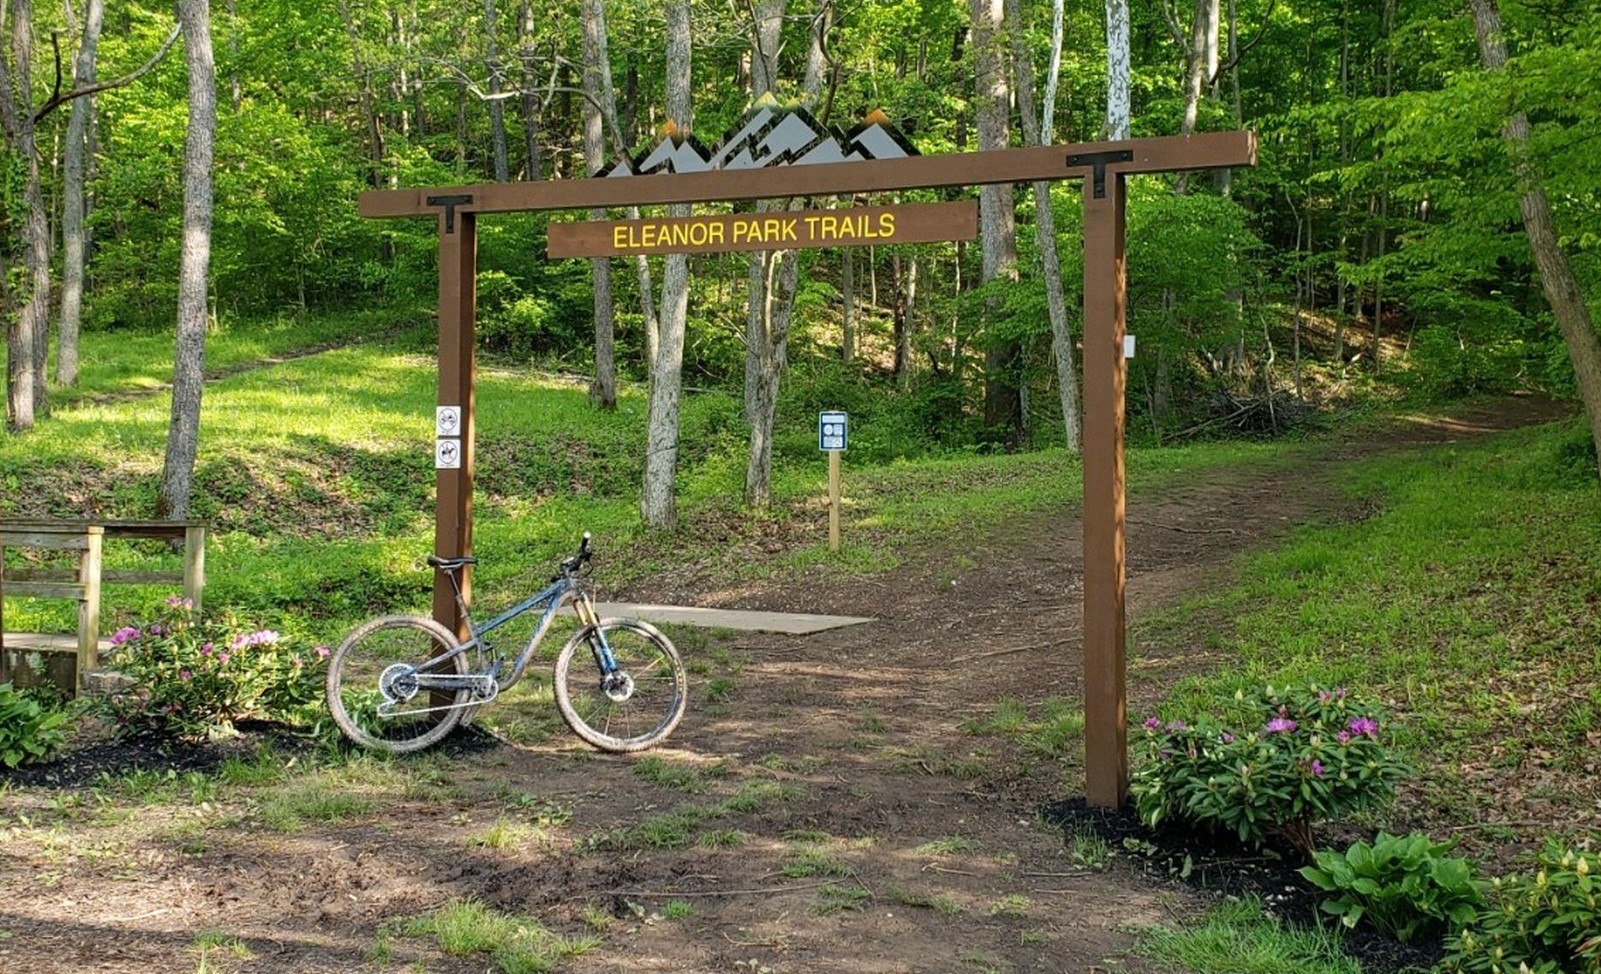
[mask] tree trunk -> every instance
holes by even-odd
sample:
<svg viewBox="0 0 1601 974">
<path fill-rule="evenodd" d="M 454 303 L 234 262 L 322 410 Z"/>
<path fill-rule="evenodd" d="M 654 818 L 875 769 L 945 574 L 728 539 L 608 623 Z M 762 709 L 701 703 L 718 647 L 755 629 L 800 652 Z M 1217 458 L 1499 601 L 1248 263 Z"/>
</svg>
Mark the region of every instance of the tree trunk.
<svg viewBox="0 0 1601 974">
<path fill-rule="evenodd" d="M 585 0 L 582 13 L 585 105 L 584 110 L 584 153 L 590 176 L 595 175 L 605 164 L 605 121 L 601 106 L 609 102 L 611 95 L 609 80 L 610 71 L 603 0 Z M 595 375 L 589 389 L 590 402 L 599 408 L 610 410 L 616 407 L 615 325 L 610 259 L 602 257 L 591 258 L 595 344 Z M 591 220 L 605 220 L 605 209 L 593 209 L 589 213 Z"/>
<path fill-rule="evenodd" d="M 505 122 L 504 101 L 500 96 L 503 88 L 497 41 L 498 18 L 495 0 L 484 0 L 484 27 L 486 47 L 485 59 L 488 77 L 488 100 L 490 116 L 494 178 L 496 182 L 509 182 L 509 155 Z"/>
<path fill-rule="evenodd" d="M 675 485 L 680 413 L 681 372 L 687 310 L 688 275 L 686 254 L 671 254 L 664 258 L 663 284 L 658 349 L 651 363 L 647 416 L 647 446 L 641 503 L 642 520 L 653 528 L 670 528 L 676 525 Z M 690 92 L 691 45 L 689 0 L 669 0 L 666 7 L 667 44 L 666 109 L 669 117 L 684 134 L 692 131 Z M 669 217 L 688 217 L 691 208 L 680 203 L 668 207 Z"/>
<path fill-rule="evenodd" d="M 1104 131 L 1108 140 L 1124 140 L 1130 138 L 1131 110 L 1131 69 L 1129 12 L 1127 0 L 1105 0 L 1105 15 L 1108 56 L 1106 125 Z M 1053 18 L 1056 24 L 1060 25 L 1062 0 L 1054 0 Z M 1053 30 L 1053 47 L 1058 58 L 1062 47 L 1059 34 Z M 1054 91 L 1047 91 L 1047 101 L 1051 100 Z M 1048 125 L 1051 117 L 1048 113 L 1046 119 Z"/>
<path fill-rule="evenodd" d="M 347 0 L 339 0 L 337 8 L 343 20 L 351 48 L 352 63 L 357 79 L 358 106 L 369 166 L 368 184 L 376 189 L 384 184 L 382 169 L 385 150 L 381 121 L 375 109 L 376 99 L 372 85 L 372 73 L 362 50 L 362 39 L 359 27 Z M 209 35 L 207 41 L 207 61 L 211 58 Z M 209 11 L 206 16 L 209 23 Z M 213 97 L 213 114 L 215 109 Z"/>
<path fill-rule="evenodd" d="M 841 359 L 844 364 L 849 365 L 854 361 L 856 348 L 854 266 L 854 248 L 841 248 L 842 339 L 841 344 Z"/>
<path fill-rule="evenodd" d="M 1537 173 L 1529 157 L 1530 126 L 1525 112 L 1516 110 L 1503 130 L 1521 191 L 1520 206 L 1525 229 L 1548 302 L 1551 306 L 1568 349 L 1598 457 L 1598 476 L 1601 476 L 1601 343 L 1568 257 L 1562 247 Z M 1504 71 L 1507 61 L 1507 51 L 1495 0 L 1469 0 L 1483 63 L 1492 72 Z"/>
<path fill-rule="evenodd" d="M 1066 448 L 1075 455 L 1081 451 L 1081 420 L 1077 368 L 1061 274 L 1049 182 L 1037 181 L 1032 186 L 1036 207 L 1035 231 L 1048 307 Z M 1031 144 L 1050 145 L 1053 137 L 1054 97 L 1061 59 L 1063 0 L 1053 0 L 1053 47 L 1041 120 L 1035 113 L 1032 89 L 1032 64 L 1025 47 L 1017 0 L 1007 0 L 1007 15 L 1013 40 L 1017 95 L 1025 141 Z M 1123 67 L 1127 70 L 1127 53 L 1125 49 Z M 1121 127 L 1127 132 L 1126 114 Z M 1126 43 L 1126 8 L 1124 31 Z M 1109 76 L 1109 90 L 1113 83 Z"/>
<path fill-rule="evenodd" d="M 1004 50 L 1004 8 L 1002 0 L 970 0 L 971 10 L 979 150 L 988 151 L 1006 148 L 1009 142 L 1009 110 L 1011 95 L 1006 75 Z M 1017 341 L 996 338 L 992 332 L 985 342 L 985 428 L 1014 443 L 1022 433 L 1022 401 L 1019 393 L 1021 349 Z M 983 284 L 999 280 L 1014 281 L 1018 279 L 1012 185 L 987 185 L 980 189 L 980 232 Z M 1002 313 L 1002 301 L 992 296 L 986 303 L 987 330 L 995 331 Z"/>
<path fill-rule="evenodd" d="M 94 95 L 74 99 L 70 114 L 63 153 L 63 204 L 62 227 L 63 251 L 62 291 L 58 344 L 57 381 L 61 386 L 72 387 L 78 383 L 80 325 L 87 246 L 84 223 L 86 212 L 85 162 L 89 152 L 88 139 L 91 117 L 94 111 Z M 87 0 L 84 12 L 85 19 L 82 38 L 75 66 L 73 87 L 80 88 L 94 83 L 97 45 L 103 24 L 104 0 Z"/>
<path fill-rule="evenodd" d="M 756 509 L 766 509 L 771 503 L 771 447 L 781 378 L 787 363 L 787 342 L 793 319 L 794 299 L 798 284 L 799 262 L 796 251 L 752 254 L 747 321 L 746 415 L 751 427 L 745 489 L 745 503 Z M 777 57 L 785 0 L 763 0 L 755 14 L 752 66 L 753 95 L 773 91 L 777 84 Z M 813 17 L 802 95 L 807 105 L 815 105 L 821 92 L 825 63 L 823 47 L 829 25 L 830 4 L 824 0 Z M 789 208 L 804 205 L 801 201 L 790 201 Z M 773 204 L 773 209 L 782 209 L 784 204 Z"/>
<path fill-rule="evenodd" d="M 50 298 L 50 236 L 41 187 L 31 95 L 32 21 L 30 0 L 11 0 L 11 63 L 0 55 L 0 121 L 11 157 L 22 161 L 25 168 L 23 191 L 22 236 L 25 285 L 19 308 L 8 327 L 7 408 L 11 427 L 19 430 L 32 428 L 37 413 L 46 410 L 45 369 Z M 10 312 L 19 299 L 14 294 L 4 311 Z"/>
<path fill-rule="evenodd" d="M 188 516 L 198 444 L 204 371 L 204 346 L 208 323 L 207 295 L 213 202 L 213 152 L 216 122 L 216 89 L 207 0 L 178 0 L 178 15 L 183 32 L 188 80 L 188 119 L 183 170 L 184 204 L 177 309 L 177 341 L 169 427 L 163 471 L 156 504 L 156 517 L 182 519 Z"/>
<path fill-rule="evenodd" d="M 519 10 L 520 55 L 523 71 L 520 97 L 526 160 L 525 179 L 533 181 L 542 179 L 542 163 L 539 139 L 539 105 L 537 90 L 539 82 L 534 45 L 535 30 L 531 0 L 522 0 Z"/>
</svg>

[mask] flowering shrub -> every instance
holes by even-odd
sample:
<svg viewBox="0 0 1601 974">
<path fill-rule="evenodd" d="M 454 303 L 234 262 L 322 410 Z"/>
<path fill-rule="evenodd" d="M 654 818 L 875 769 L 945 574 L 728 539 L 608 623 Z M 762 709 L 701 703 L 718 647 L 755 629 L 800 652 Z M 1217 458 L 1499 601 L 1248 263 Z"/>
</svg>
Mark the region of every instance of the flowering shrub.
<svg viewBox="0 0 1601 974">
<path fill-rule="evenodd" d="M 1601 856 L 1581 850 L 1565 849 L 1553 841 L 1538 855 L 1533 876 L 1517 874 L 1493 880 L 1487 891 L 1489 902 L 1468 926 L 1447 938 L 1447 954 L 1438 971 L 1454 974 L 1601 974 L 1601 867 Z"/>
<path fill-rule="evenodd" d="M 1382 741 L 1383 712 L 1340 689 L 1328 690 L 1314 686 L 1278 692 L 1271 686 L 1253 695 L 1237 692 L 1230 710 L 1237 719 L 1231 724 L 1205 715 L 1190 723 L 1149 718 L 1135 748 L 1140 761 L 1130 786 L 1140 818 L 1152 827 L 1167 819 L 1181 819 L 1221 831 L 1234 832 L 1244 842 L 1261 845 L 1271 834 L 1287 839 L 1310 856 L 1315 848 L 1311 830 L 1313 821 L 1334 819 L 1360 809 L 1379 806 L 1393 798 L 1393 784 L 1403 768 Z"/>
<path fill-rule="evenodd" d="M 316 723 L 321 714 L 324 648 L 307 649 L 273 630 L 244 630 L 232 618 L 197 618 L 191 600 L 170 597 L 158 621 L 142 628 L 126 627 L 113 634 L 106 663 L 132 680 L 131 688 L 104 698 L 99 705 L 116 722 L 119 733 L 130 736 L 149 735 L 201 740 L 230 735 L 237 720 L 249 719 L 270 720 L 302 728 Z"/>
</svg>

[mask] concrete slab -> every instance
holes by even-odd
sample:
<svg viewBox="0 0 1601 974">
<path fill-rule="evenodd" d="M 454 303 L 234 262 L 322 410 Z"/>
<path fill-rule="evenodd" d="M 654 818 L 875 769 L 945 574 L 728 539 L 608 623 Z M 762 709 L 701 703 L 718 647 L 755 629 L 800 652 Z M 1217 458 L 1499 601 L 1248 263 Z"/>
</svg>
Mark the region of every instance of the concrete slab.
<svg viewBox="0 0 1601 974">
<path fill-rule="evenodd" d="M 875 621 L 872 617 L 863 617 L 784 613 L 745 610 L 623 603 L 596 603 L 600 617 L 630 617 L 650 622 L 747 631 L 771 632 L 796 635 L 813 633 Z"/>
</svg>

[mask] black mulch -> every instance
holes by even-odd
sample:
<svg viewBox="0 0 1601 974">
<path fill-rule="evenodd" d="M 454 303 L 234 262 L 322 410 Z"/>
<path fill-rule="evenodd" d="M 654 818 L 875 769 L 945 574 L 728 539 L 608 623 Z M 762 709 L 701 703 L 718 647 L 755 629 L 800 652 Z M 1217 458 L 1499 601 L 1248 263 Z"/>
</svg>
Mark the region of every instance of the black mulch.
<svg viewBox="0 0 1601 974">
<path fill-rule="evenodd" d="M 1342 949 L 1361 963 L 1365 974 L 1397 974 L 1431 968 L 1444 954 L 1441 942 L 1401 943 L 1365 924 L 1345 931 L 1334 917 L 1319 912 L 1320 892 L 1296 872 L 1303 863 L 1290 851 L 1249 849 L 1230 837 L 1204 831 L 1167 826 L 1154 830 L 1145 827 L 1130 808 L 1117 811 L 1089 807 L 1082 797 L 1047 802 L 1040 811 L 1045 819 L 1060 826 L 1069 837 L 1087 827 L 1118 851 L 1121 860 L 1156 881 L 1180 884 L 1218 897 L 1257 898 L 1265 912 L 1288 925 L 1338 930 Z M 1343 848 L 1360 836 L 1351 836 L 1322 846 Z"/>
<path fill-rule="evenodd" d="M 152 738 L 104 739 L 63 751 L 47 762 L 27 765 L 11 770 L 0 766 L 0 785 L 70 789 L 83 787 L 129 772 L 162 772 L 215 774 L 231 757 L 249 761 L 264 747 L 271 747 L 276 753 L 287 756 L 304 755 L 319 749 L 317 741 L 272 723 L 241 722 L 238 735 L 213 742 L 188 743 Z M 459 727 L 433 749 L 449 754 L 462 755 L 498 748 L 503 742 L 476 726 Z"/>
</svg>

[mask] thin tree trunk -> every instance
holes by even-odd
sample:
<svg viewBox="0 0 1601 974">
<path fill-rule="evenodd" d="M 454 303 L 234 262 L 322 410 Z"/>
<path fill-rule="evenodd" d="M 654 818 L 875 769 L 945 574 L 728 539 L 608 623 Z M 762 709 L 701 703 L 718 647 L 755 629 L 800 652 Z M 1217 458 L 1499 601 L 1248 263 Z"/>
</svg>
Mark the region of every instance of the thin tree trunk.
<svg viewBox="0 0 1601 974">
<path fill-rule="evenodd" d="M 1598 476 L 1601 476 L 1601 343 L 1567 254 L 1563 251 L 1539 177 L 1529 157 L 1530 124 L 1524 111 L 1516 110 L 1503 129 L 1521 191 L 1520 206 L 1525 229 L 1545 293 L 1565 341 L 1575 373 L 1577 387 L 1588 418 L 1598 458 Z M 1507 51 L 1495 0 L 1469 0 L 1483 63 L 1490 72 L 1502 72 L 1507 65 Z"/>
<path fill-rule="evenodd" d="M 1036 212 L 1035 231 L 1048 307 L 1066 448 L 1074 454 L 1081 452 L 1081 425 L 1077 369 L 1061 273 L 1049 183 L 1037 180 L 1032 186 Z M 1041 121 L 1034 108 L 1032 86 L 1033 65 L 1024 45 L 1018 0 L 1007 0 L 1007 15 L 1013 40 L 1017 95 L 1025 141 L 1032 144 L 1049 145 L 1053 137 L 1054 95 L 1061 57 L 1063 1 L 1053 0 L 1053 46 Z M 1125 114 L 1121 127 L 1126 133 L 1128 121 Z M 1111 123 L 1109 98 L 1109 128 L 1116 128 Z M 1124 51 L 1124 69 L 1128 65 Z M 1112 56 L 1109 52 L 1109 75 Z M 1126 8 L 1124 31 L 1126 42 Z"/>
<path fill-rule="evenodd" d="M 496 182 L 509 182 L 509 156 L 505 120 L 504 101 L 500 96 L 503 88 L 497 41 L 498 19 L 495 0 L 484 0 L 484 28 L 486 47 L 487 86 L 491 131 L 494 178 Z"/>
<path fill-rule="evenodd" d="M 595 175 L 605 164 L 605 123 L 602 107 L 611 98 L 604 4 L 599 0 L 585 0 L 582 13 L 585 103 L 584 108 L 584 152 L 590 176 Z M 595 346 L 595 377 L 588 390 L 591 403 L 603 409 L 614 409 L 616 404 L 615 339 L 614 309 L 610 259 L 603 257 L 591 258 Z M 606 216 L 605 209 L 593 209 L 589 213 L 591 220 L 603 220 Z"/>
<path fill-rule="evenodd" d="M 671 528 L 677 524 L 675 489 L 680 413 L 681 374 L 687 309 L 688 274 L 686 254 L 671 254 L 664 258 L 663 284 L 658 351 L 651 363 L 647 416 L 647 448 L 641 503 L 642 520 L 653 528 Z M 667 114 L 683 133 L 692 131 L 690 92 L 691 24 L 688 0 L 669 0 L 666 6 L 667 75 Z M 689 216 L 689 206 L 676 204 L 667 208 L 671 217 Z"/>
<path fill-rule="evenodd" d="M 362 51 L 362 38 L 348 0 L 338 0 L 337 8 L 345 25 L 357 81 L 358 106 L 369 165 L 368 183 L 375 188 L 383 185 L 383 173 L 384 144 L 381 121 L 376 112 L 371 70 Z"/>
<path fill-rule="evenodd" d="M 32 22 L 30 0 L 11 0 L 11 63 L 0 55 L 0 122 L 11 157 L 24 163 L 22 231 L 23 263 L 27 281 L 19 310 L 8 325 L 7 407 L 11 427 L 18 430 L 32 428 L 37 414 L 46 410 L 45 367 L 50 299 L 50 238 L 42 191 L 31 96 Z M 10 312 L 17 300 L 14 294 L 5 311 Z"/>
<path fill-rule="evenodd" d="M 179 0 L 178 11 L 185 41 L 189 108 L 183 175 L 184 194 L 183 231 L 178 284 L 177 337 L 171 412 L 164 465 L 155 512 L 161 518 L 182 519 L 188 516 L 198 447 L 204 367 L 204 346 L 208 323 L 207 293 L 213 201 L 212 169 L 216 118 L 216 91 L 207 0 Z"/>
<path fill-rule="evenodd" d="M 522 0 L 518 14 L 520 55 L 523 69 L 520 97 L 526 160 L 525 179 L 539 181 L 542 177 L 542 155 L 539 140 L 539 103 L 537 95 L 539 80 L 534 47 L 535 27 L 531 0 Z"/>
<path fill-rule="evenodd" d="M 87 245 L 85 229 L 86 203 L 85 171 L 91 118 L 94 112 L 94 96 L 88 95 L 76 99 L 71 107 L 63 153 L 63 203 L 62 226 L 63 253 L 62 290 L 57 363 L 57 382 L 69 388 L 78 385 L 79 339 Z M 81 88 L 95 83 L 96 51 L 103 24 L 104 0 L 87 0 L 84 12 L 84 27 L 74 72 L 73 88 Z"/>
<path fill-rule="evenodd" d="M 851 364 L 855 358 L 856 346 L 855 321 L 854 248 L 841 248 L 842 335 L 841 352 L 842 362 L 847 365 Z"/>
<path fill-rule="evenodd" d="M 1127 0 L 1105 0 L 1105 15 L 1108 58 L 1106 123 L 1104 128 L 1105 138 L 1111 140 L 1124 140 L 1130 138 L 1131 110 L 1131 79 L 1130 24 Z M 1058 60 L 1062 46 L 1059 28 L 1062 18 L 1062 0 L 1053 0 L 1053 49 Z M 1046 99 L 1048 103 L 1054 103 L 1054 89 L 1047 88 Z M 1051 123 L 1050 113 L 1046 114 L 1046 125 Z"/>
<path fill-rule="evenodd" d="M 1009 110 L 1011 95 L 1005 68 L 1003 0 L 970 0 L 979 147 L 982 152 L 1007 148 L 1009 141 Z M 1012 442 L 1022 434 L 1022 402 L 1019 393 L 1021 351 L 1017 341 L 996 338 L 992 332 L 985 342 L 985 399 L 984 420 L 986 428 Z M 980 235 L 983 283 L 1018 280 L 1012 185 L 987 185 L 980 189 Z M 996 331 L 1002 311 L 1002 301 L 992 296 L 986 303 L 987 330 Z"/>
</svg>

